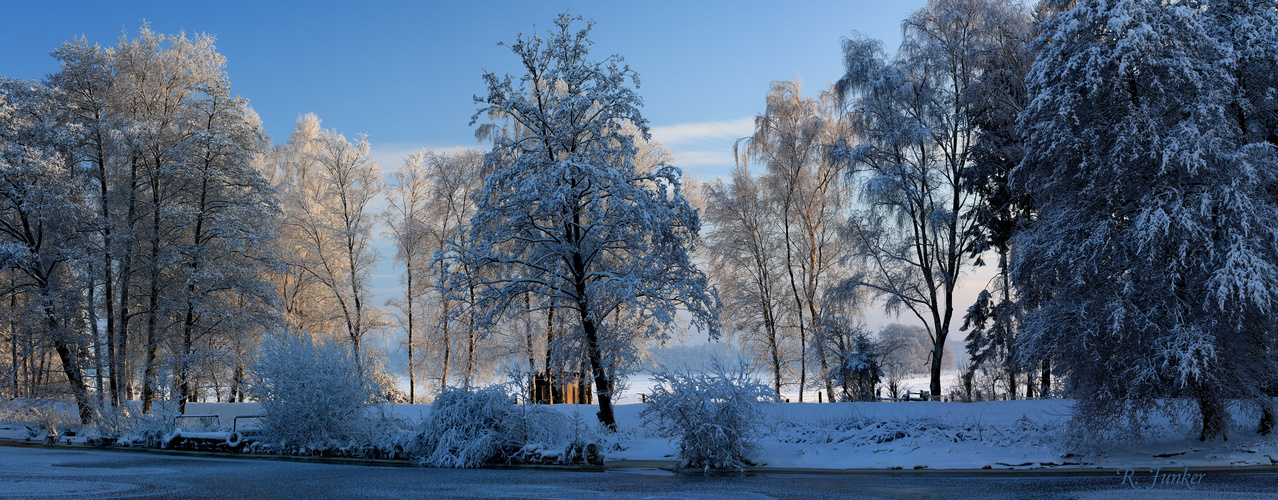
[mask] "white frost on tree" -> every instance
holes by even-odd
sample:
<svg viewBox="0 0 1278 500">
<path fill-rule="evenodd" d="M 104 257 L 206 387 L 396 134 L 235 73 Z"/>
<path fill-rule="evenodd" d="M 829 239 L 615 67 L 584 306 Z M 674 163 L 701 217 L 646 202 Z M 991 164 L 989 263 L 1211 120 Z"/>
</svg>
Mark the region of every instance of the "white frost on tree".
<svg viewBox="0 0 1278 500">
<path fill-rule="evenodd" d="M 1039 219 L 1013 240 L 1015 275 L 1020 286 L 1044 298 L 1026 317 L 1026 346 L 1031 357 L 1051 354 L 1065 373 L 1065 391 L 1079 399 L 1074 412 L 1086 429 L 1111 429 L 1114 423 L 1161 408 L 1159 398 L 1182 397 L 1198 403 L 1203 440 L 1224 436 L 1228 422 L 1224 399 L 1262 397 L 1274 372 L 1272 312 L 1278 289 L 1278 209 L 1271 191 L 1278 181 L 1278 161 L 1265 133 L 1251 133 L 1246 111 L 1254 108 L 1239 93 L 1240 55 L 1231 41 L 1216 37 L 1201 2 L 1105 1 L 1087 0 L 1049 19 L 1036 45 L 1039 54 L 1028 81 L 1031 103 L 1020 119 L 1028 134 L 1027 157 L 1013 173 L 1013 183 L 1033 196 Z M 1250 9 L 1272 19 L 1272 5 L 1251 4 Z M 1257 93 L 1274 94 L 1272 85 Z"/>
<path fill-rule="evenodd" d="M 641 99 L 629 83 L 637 83 L 637 76 L 616 54 L 601 61 L 589 60 L 589 26 L 576 32 L 570 26 L 577 18 L 562 13 L 546 37 L 520 35 L 509 47 L 520 60 L 525 74 L 515 77 L 484 73 L 488 93 L 475 99 L 481 107 L 475 117 L 488 116 L 519 123 L 519 134 L 497 134 L 486 160 L 495 173 L 488 177 L 460 256 L 475 273 L 453 275 L 454 295 L 476 291 L 472 306 L 483 313 L 483 324 L 492 325 L 508 311 L 523 308 L 524 293 L 530 293 L 536 309 L 555 308 L 575 316 L 599 400 L 599 419 L 606 428 L 615 429 L 606 359 L 636 336 L 615 327 L 611 318 L 620 310 L 648 317 L 641 338 L 657 340 L 668 337 L 680 310 L 690 311 L 694 323 L 718 336 L 717 298 L 688 256 L 696 244 L 700 221 L 681 191 L 680 170 L 666 164 L 646 172 L 635 167 L 635 137 L 622 132 L 624 124 L 633 124 L 647 138 L 647 123 L 640 113 Z"/>
</svg>

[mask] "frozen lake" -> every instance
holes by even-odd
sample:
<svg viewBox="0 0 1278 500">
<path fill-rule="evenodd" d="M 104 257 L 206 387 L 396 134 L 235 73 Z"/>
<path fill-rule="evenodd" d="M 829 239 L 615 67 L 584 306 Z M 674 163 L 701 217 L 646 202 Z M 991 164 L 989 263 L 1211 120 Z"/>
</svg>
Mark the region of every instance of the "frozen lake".
<svg viewBox="0 0 1278 500">
<path fill-rule="evenodd" d="M 289 462 L 276 460 L 209 458 L 114 451 L 0 446 L 0 497 L 21 498 L 473 498 L 721 498 L 737 500 L 757 498 L 916 498 L 937 497 L 996 498 L 1016 497 L 1053 498 L 1200 498 L 1206 497 L 1267 498 L 1278 490 L 1278 474 L 1228 474 L 1208 472 L 1199 486 L 1188 487 L 1176 485 L 1136 490 L 1109 473 L 1091 472 L 1049 476 L 927 473 L 810 475 L 779 472 L 747 477 L 709 477 L 676 475 L 660 470 L 642 469 L 583 472 L 552 470 L 451 470 L 408 467 L 376 467 Z"/>
</svg>

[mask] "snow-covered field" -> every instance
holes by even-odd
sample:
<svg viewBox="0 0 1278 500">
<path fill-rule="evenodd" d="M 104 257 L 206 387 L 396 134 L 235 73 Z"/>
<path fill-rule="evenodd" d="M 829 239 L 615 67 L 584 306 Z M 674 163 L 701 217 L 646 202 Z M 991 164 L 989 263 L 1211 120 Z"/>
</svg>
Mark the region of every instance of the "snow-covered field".
<svg viewBox="0 0 1278 500">
<path fill-rule="evenodd" d="M 968 403 L 918 402 L 850 403 L 786 403 L 767 405 L 764 424 L 757 429 L 757 465 L 770 468 L 838 469 L 874 468 L 881 469 L 955 469 L 1065 467 L 1155 467 L 1269 465 L 1278 462 L 1278 439 L 1258 436 L 1252 431 L 1253 420 L 1242 414 L 1235 416 L 1236 426 L 1227 442 L 1202 443 L 1195 440 L 1192 418 L 1155 420 L 1146 437 L 1100 454 L 1083 454 L 1065 433 L 1071 407 L 1069 400 L 1050 399 Z M 675 461 L 678 443 L 657 435 L 652 426 L 641 419 L 642 403 L 617 405 L 618 433 L 600 437 L 608 461 Z M 192 403 L 187 405 L 187 415 L 219 415 L 222 426 L 228 426 L 235 415 L 259 415 L 263 409 L 257 403 Z M 595 428 L 597 406 L 587 405 L 553 405 L 552 409 Z M 429 413 L 430 405 L 404 405 L 381 407 L 388 414 L 415 423 Z M 24 427 L 0 423 L 0 438 L 25 439 L 29 431 Z"/>
</svg>

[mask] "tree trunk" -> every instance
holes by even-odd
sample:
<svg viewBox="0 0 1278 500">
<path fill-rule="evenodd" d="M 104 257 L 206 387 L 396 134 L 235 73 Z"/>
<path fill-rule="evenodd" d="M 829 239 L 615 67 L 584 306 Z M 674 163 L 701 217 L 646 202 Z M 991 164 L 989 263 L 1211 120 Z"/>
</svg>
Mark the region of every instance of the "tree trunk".
<svg viewBox="0 0 1278 500">
<path fill-rule="evenodd" d="M 193 397 L 190 381 L 190 359 L 193 349 L 193 334 L 194 316 L 193 305 L 188 303 L 186 314 L 183 327 L 182 344 L 183 349 L 178 360 L 179 365 L 178 370 L 179 409 L 179 413 L 185 413 L 186 402 Z"/>
<path fill-rule="evenodd" d="M 552 350 L 554 339 L 554 313 L 555 309 L 552 307 L 547 310 L 546 345 L 545 359 L 544 361 L 547 387 L 548 404 L 555 404 L 554 391 L 554 378 L 552 368 Z"/>
<path fill-rule="evenodd" d="M 1051 397 L 1051 374 L 1050 359 L 1046 358 L 1042 361 L 1041 384 L 1040 382 L 1039 392 L 1042 398 Z"/>
<path fill-rule="evenodd" d="M 111 401 L 114 407 L 121 405 L 121 384 L 120 377 L 121 369 L 119 356 L 123 356 L 123 352 L 117 352 L 117 336 L 114 305 L 115 296 L 114 289 L 114 264 L 112 252 L 112 220 L 109 206 L 108 185 L 108 178 L 106 170 L 104 148 L 99 135 L 97 145 L 97 164 L 100 183 L 99 192 L 101 206 L 102 242 L 102 262 L 104 277 L 104 310 L 106 314 L 107 355 L 108 381 Z"/>
<path fill-rule="evenodd" d="M 162 210 L 160 206 L 161 197 L 160 190 L 161 186 L 158 178 L 160 165 L 158 159 L 156 167 L 152 174 L 151 186 L 152 196 L 152 224 L 150 238 L 151 247 L 149 307 L 147 313 L 147 330 L 143 385 L 143 413 L 151 413 L 153 401 L 155 395 L 156 357 L 159 342 L 158 321 L 160 286 L 160 242 L 161 216 Z"/>
<path fill-rule="evenodd" d="M 535 391 L 535 358 L 533 332 L 533 315 L 529 293 L 525 291 L 524 298 L 526 321 L 525 336 L 527 353 L 529 365 L 528 373 L 529 381 L 528 394 L 533 394 Z"/>
<path fill-rule="evenodd" d="M 930 369 L 930 384 L 929 388 L 932 398 L 939 397 L 941 389 L 940 382 L 942 368 L 943 346 L 943 341 L 938 341 L 934 346 Z M 938 339 L 943 338 L 938 335 Z"/>
<path fill-rule="evenodd" d="M 409 404 L 415 404 L 414 349 L 413 341 L 414 333 L 413 298 L 413 273 L 412 256 L 410 255 L 405 259 L 406 265 L 406 294 L 405 298 L 406 302 L 407 328 L 407 345 L 409 389 Z"/>
<path fill-rule="evenodd" d="M 598 343 L 597 330 L 594 321 L 589 316 L 589 312 L 585 303 L 579 303 L 579 309 L 582 319 L 583 330 L 585 334 L 590 366 L 595 382 L 599 408 L 598 417 L 601 423 L 608 431 L 615 432 L 617 428 L 611 401 L 610 385 L 604 370 L 601 353 Z"/>
<path fill-rule="evenodd" d="M 786 264 L 792 292 L 798 317 L 799 335 L 801 344 L 800 353 L 800 377 L 798 401 L 803 402 L 806 379 L 806 357 L 807 339 L 804 318 L 803 303 L 799 293 L 793 269 L 789 216 L 789 199 L 784 212 L 784 235 L 786 247 Z"/>
<path fill-rule="evenodd" d="M 1205 441 L 1220 438 L 1227 440 L 1225 434 L 1227 419 L 1226 409 L 1223 401 L 1205 384 L 1195 383 L 1193 387 L 1199 408 L 1202 425 L 1199 441 Z"/>
<path fill-rule="evenodd" d="M 351 340 L 359 378 L 363 380 L 364 374 L 361 344 L 363 331 L 362 316 L 362 307 L 358 284 L 353 241 L 348 239 L 348 251 L 349 277 L 351 281 L 352 300 L 354 307 L 354 321 L 348 320 L 348 334 Z"/>
<path fill-rule="evenodd" d="M 451 341 L 449 328 L 450 326 L 448 317 L 451 312 L 448 300 L 444 300 L 443 326 L 442 330 L 443 334 L 443 339 L 442 341 L 444 350 L 443 355 L 441 382 L 441 392 L 448 387 L 447 380 L 450 366 L 451 346 Z"/>
<path fill-rule="evenodd" d="M 18 330 L 16 321 L 17 313 L 17 293 L 10 294 L 9 313 L 9 327 L 11 350 L 10 348 L 11 360 L 12 394 L 10 396 L 15 398 L 20 397 L 19 366 L 19 358 L 18 353 L 19 349 Z"/>
<path fill-rule="evenodd" d="M 133 373 L 129 361 L 129 323 L 131 318 L 129 314 L 131 289 L 133 246 L 125 244 L 121 262 L 121 280 L 117 318 L 119 350 L 117 354 L 123 393 L 126 399 L 134 399 Z M 139 160 L 134 156 L 131 160 L 131 168 L 129 189 L 130 193 L 127 211 L 127 222 L 131 231 L 137 216 L 137 191 Z"/>
<path fill-rule="evenodd" d="M 474 360 L 477 338 L 475 313 L 474 309 L 475 299 L 475 292 L 473 284 L 469 286 L 470 302 L 468 309 L 468 318 L 469 322 L 468 329 L 468 344 L 465 386 L 469 389 L 472 385 L 472 381 L 474 365 Z"/>
<path fill-rule="evenodd" d="M 779 401 L 782 396 L 781 391 L 782 380 L 781 373 L 781 365 L 779 347 L 776 328 L 771 319 L 769 313 L 765 311 L 766 322 L 767 322 L 766 328 L 769 334 L 769 345 L 771 357 L 771 361 L 774 378 L 774 389 L 777 395 Z"/>
<path fill-rule="evenodd" d="M 1275 427 L 1275 411 L 1273 398 L 1267 394 L 1260 397 L 1261 415 L 1257 432 L 1261 435 L 1268 435 L 1272 433 Z"/>
<path fill-rule="evenodd" d="M 54 312 L 51 305 L 46 305 L 44 309 L 46 317 L 46 324 L 54 340 L 54 346 L 70 386 L 77 405 L 79 418 L 82 425 L 87 425 L 91 423 L 93 410 L 88 398 L 87 389 L 83 378 L 78 356 L 80 345 L 69 341 L 65 336 L 65 332 L 61 332 Z M 47 285 L 42 285 L 44 296 L 49 297 Z"/>
</svg>

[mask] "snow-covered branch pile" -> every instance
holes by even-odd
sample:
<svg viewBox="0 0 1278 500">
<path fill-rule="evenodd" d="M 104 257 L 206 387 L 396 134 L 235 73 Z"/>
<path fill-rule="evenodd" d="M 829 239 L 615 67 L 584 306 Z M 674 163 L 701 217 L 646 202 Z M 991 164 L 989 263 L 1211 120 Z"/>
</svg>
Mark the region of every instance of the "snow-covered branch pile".
<svg viewBox="0 0 1278 500">
<path fill-rule="evenodd" d="M 78 424 L 75 413 L 75 409 L 60 401 L 16 399 L 0 400 L 0 422 L 18 426 L 25 427 L 27 439 L 49 436 L 57 436 L 62 429 Z"/>
</svg>

